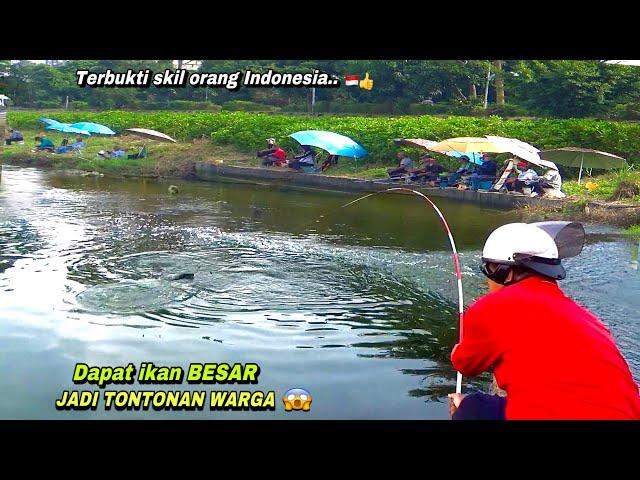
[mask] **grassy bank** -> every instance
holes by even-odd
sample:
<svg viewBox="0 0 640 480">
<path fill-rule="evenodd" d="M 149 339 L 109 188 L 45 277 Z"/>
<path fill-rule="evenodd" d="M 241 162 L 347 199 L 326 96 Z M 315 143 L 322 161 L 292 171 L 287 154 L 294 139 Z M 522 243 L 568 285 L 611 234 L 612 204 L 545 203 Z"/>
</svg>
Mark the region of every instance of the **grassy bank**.
<svg viewBox="0 0 640 480">
<path fill-rule="evenodd" d="M 136 112 L 108 111 L 104 112 L 68 112 L 56 114 L 55 119 L 65 122 L 92 121 L 105 124 L 117 131 L 130 127 L 152 128 L 166 133 L 182 141 L 190 141 L 196 138 L 207 138 L 219 145 L 229 145 L 246 154 L 250 154 L 264 147 L 264 138 L 275 137 L 288 151 L 295 151 L 297 144 L 287 136 L 296 131 L 309 129 L 330 130 L 352 137 L 368 150 L 366 164 L 394 164 L 397 147 L 393 142 L 394 138 L 423 138 L 435 140 L 459 136 L 501 135 L 520 139 L 546 149 L 567 146 L 582 146 L 606 151 L 623 156 L 631 163 L 640 163 L 640 124 L 631 122 L 604 121 L 588 119 L 537 119 L 507 120 L 497 117 L 482 118 L 457 116 L 444 118 L 431 116 L 369 117 L 323 116 L 316 117 L 237 112 L 208 113 L 204 112 Z M 42 129 L 42 124 L 37 120 L 43 115 L 39 112 L 8 112 L 8 124 L 19 129 Z"/>
<path fill-rule="evenodd" d="M 576 181 L 569 181 L 564 183 L 563 190 L 569 195 L 578 199 L 586 201 L 612 201 L 612 198 L 622 182 L 640 185 L 640 171 L 631 170 L 633 171 L 620 171 L 603 174 L 592 178 L 588 177 L 584 178 L 580 184 Z M 640 193 L 625 198 L 625 203 L 636 203 L 640 204 Z"/>
<path fill-rule="evenodd" d="M 632 236 L 636 237 L 640 237 L 640 224 L 636 224 L 631 226 L 626 229 L 626 233 Z"/>
<path fill-rule="evenodd" d="M 43 152 L 31 152 L 35 144 L 33 139 L 36 135 L 43 134 L 41 130 L 28 130 L 21 130 L 25 138 L 24 145 L 15 144 L 2 148 L 2 159 L 4 163 L 53 168 L 92 171 L 115 175 L 135 175 L 173 177 L 188 177 L 193 170 L 195 162 L 219 162 L 235 164 L 250 164 L 254 159 L 230 146 L 218 146 L 205 139 L 195 139 L 190 142 L 174 144 L 153 142 L 129 135 L 120 135 L 114 138 L 94 136 L 83 139 L 88 144 L 80 153 L 54 154 Z M 140 159 L 114 158 L 102 158 L 96 154 L 102 150 L 113 150 L 116 146 L 125 149 L 129 155 L 138 152 L 143 145 L 147 147 L 148 157 Z M 60 145 L 63 138 L 69 139 L 71 144 L 74 140 L 72 136 L 56 132 L 47 132 L 47 136 L 53 140 L 56 146 Z"/>
</svg>

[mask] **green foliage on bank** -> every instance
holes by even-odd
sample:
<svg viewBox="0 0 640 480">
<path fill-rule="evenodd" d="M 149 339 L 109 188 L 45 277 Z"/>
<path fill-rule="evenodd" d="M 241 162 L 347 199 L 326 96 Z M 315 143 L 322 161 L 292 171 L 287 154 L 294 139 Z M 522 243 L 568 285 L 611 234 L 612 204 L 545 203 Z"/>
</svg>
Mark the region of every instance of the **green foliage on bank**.
<svg viewBox="0 0 640 480">
<path fill-rule="evenodd" d="M 296 131 L 310 129 L 327 130 L 347 135 L 362 144 L 369 151 L 366 163 L 379 162 L 394 163 L 398 148 L 393 142 L 394 138 L 421 138 L 437 140 L 459 136 L 501 135 L 520 139 L 545 149 L 567 146 L 578 146 L 598 149 L 623 156 L 631 163 L 640 163 L 640 124 L 628 122 L 605 121 L 585 119 L 549 119 L 507 120 L 494 116 L 488 118 L 458 117 L 443 118 L 430 116 L 410 117 L 355 117 L 325 116 L 317 117 L 238 112 L 209 113 L 205 112 L 141 112 L 108 111 L 104 112 L 65 112 L 55 114 L 54 118 L 62 122 L 93 121 L 104 124 L 117 131 L 131 127 L 153 128 L 184 141 L 207 136 L 220 145 L 228 144 L 247 151 L 264 148 L 265 138 L 274 137 L 286 148 L 293 152 L 298 145 L 286 136 Z M 33 129 L 44 128 L 38 120 L 43 114 L 32 112 L 13 112 L 8 113 L 9 124 L 16 128 Z"/>
</svg>

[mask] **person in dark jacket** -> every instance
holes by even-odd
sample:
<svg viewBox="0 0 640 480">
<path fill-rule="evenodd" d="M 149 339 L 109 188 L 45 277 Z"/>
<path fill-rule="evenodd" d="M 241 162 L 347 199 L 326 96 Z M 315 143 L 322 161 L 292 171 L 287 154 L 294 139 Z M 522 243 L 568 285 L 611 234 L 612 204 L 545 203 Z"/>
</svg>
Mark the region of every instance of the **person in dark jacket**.
<svg viewBox="0 0 640 480">
<path fill-rule="evenodd" d="M 438 180 L 440 174 L 446 171 L 442 165 L 437 164 L 435 158 L 428 154 L 421 156 L 422 166 L 411 171 L 412 175 L 410 180 L 426 182 Z"/>
<path fill-rule="evenodd" d="M 9 130 L 9 135 L 5 140 L 6 145 L 10 145 L 13 143 L 19 142 L 23 142 L 24 140 L 22 133 L 12 128 L 12 129 Z"/>
</svg>

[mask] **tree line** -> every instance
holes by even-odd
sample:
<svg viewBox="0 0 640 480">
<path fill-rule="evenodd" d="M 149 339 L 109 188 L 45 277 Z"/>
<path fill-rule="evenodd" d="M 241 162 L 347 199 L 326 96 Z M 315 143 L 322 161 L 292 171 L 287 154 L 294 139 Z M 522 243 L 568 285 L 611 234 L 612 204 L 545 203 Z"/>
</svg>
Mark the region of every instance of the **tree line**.
<svg viewBox="0 0 640 480">
<path fill-rule="evenodd" d="M 249 69 L 256 72 L 265 71 L 270 68 L 280 72 L 306 72 L 316 69 L 342 77 L 351 74 L 364 76 L 367 71 L 375 83 L 371 91 L 353 87 L 316 90 L 314 107 L 321 112 L 452 114 L 496 114 L 504 116 L 587 117 L 640 120 L 640 67 L 607 64 L 596 60 L 375 60 L 232 60 L 206 61 L 199 67 L 202 72 L 230 72 Z M 10 97 L 14 106 L 28 108 L 109 109 L 175 109 L 181 107 L 199 109 L 219 105 L 226 109 L 259 109 L 266 106 L 273 110 L 304 112 L 310 110 L 311 90 L 302 88 L 242 88 L 236 92 L 221 88 L 187 87 L 181 88 L 81 88 L 77 86 L 76 70 L 104 71 L 108 69 L 119 71 L 146 69 L 157 71 L 176 68 L 170 60 L 70 60 L 56 67 L 24 61 L 13 63 L 0 60 L 0 92 Z"/>
</svg>

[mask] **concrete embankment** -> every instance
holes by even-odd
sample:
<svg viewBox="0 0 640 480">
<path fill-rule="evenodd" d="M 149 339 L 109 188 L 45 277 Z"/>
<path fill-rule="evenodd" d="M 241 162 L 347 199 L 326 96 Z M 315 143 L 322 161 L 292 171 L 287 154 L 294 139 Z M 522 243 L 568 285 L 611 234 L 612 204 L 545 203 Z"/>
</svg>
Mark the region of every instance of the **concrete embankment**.
<svg viewBox="0 0 640 480">
<path fill-rule="evenodd" d="M 505 209 L 521 207 L 525 205 L 556 206 L 563 204 L 562 200 L 498 193 L 466 190 L 458 190 L 454 188 L 421 187 L 397 182 L 393 184 L 370 180 L 362 180 L 345 177 L 341 177 L 302 173 L 288 169 L 244 167 L 229 166 L 206 163 L 196 163 L 196 178 L 205 181 L 218 181 L 226 179 L 256 183 L 265 183 L 317 189 L 350 192 L 373 192 L 387 189 L 393 187 L 405 187 L 420 191 L 432 197 L 443 197 L 464 202 L 473 203 L 492 208 Z"/>
</svg>

